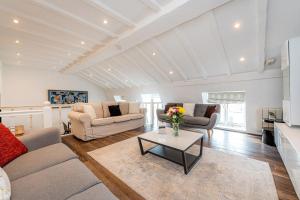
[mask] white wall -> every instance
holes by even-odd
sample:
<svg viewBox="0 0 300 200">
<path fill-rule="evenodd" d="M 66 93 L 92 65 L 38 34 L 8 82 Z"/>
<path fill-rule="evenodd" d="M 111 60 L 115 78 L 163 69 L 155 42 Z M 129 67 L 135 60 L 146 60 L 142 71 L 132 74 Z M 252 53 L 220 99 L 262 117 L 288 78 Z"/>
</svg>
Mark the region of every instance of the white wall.
<svg viewBox="0 0 300 200">
<path fill-rule="evenodd" d="M 254 133 L 260 133 L 259 126 L 261 123 L 261 117 L 258 112 L 259 108 L 266 107 L 281 107 L 282 103 L 282 77 L 271 77 L 273 78 L 268 78 L 256 80 L 251 80 L 232 82 L 225 82 L 205 84 L 194 85 L 178 86 L 156 86 L 140 88 L 131 89 L 123 90 L 117 90 L 107 91 L 107 96 L 109 99 L 113 99 L 113 95 L 121 95 L 125 98 L 129 100 L 141 100 L 140 93 L 159 93 L 164 103 L 171 102 L 202 102 L 202 92 L 225 91 L 246 91 L 246 126 L 247 132 Z"/>
<path fill-rule="evenodd" d="M 4 66 L 2 74 L 3 74 L 3 83 L 2 87 L 3 91 L 2 98 L 2 106 L 9 106 L 32 105 L 43 105 L 43 102 L 47 100 L 47 90 L 50 89 L 81 90 L 88 91 L 89 99 L 90 102 L 105 100 L 106 96 L 103 90 L 99 87 L 79 77 L 72 75 L 68 75 L 57 72 L 35 69 L 24 68 L 18 67 L 12 67 Z"/>
</svg>

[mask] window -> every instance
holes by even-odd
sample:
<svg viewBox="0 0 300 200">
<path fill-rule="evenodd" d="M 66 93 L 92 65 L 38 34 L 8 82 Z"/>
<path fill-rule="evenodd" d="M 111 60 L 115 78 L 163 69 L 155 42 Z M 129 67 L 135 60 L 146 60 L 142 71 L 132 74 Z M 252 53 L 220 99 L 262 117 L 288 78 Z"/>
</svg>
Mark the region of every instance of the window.
<svg viewBox="0 0 300 200">
<path fill-rule="evenodd" d="M 245 96 L 245 92 L 241 92 L 237 91 L 239 92 L 216 92 L 204 93 L 202 94 L 203 100 L 203 102 L 208 103 L 217 103 L 221 105 L 220 119 L 218 124 L 217 127 L 221 128 L 239 130 L 245 130 L 246 128 L 246 109 Z"/>
<path fill-rule="evenodd" d="M 156 110 L 158 109 L 162 109 L 163 106 L 161 100 L 160 95 L 157 93 L 152 93 L 154 94 L 148 93 L 150 94 L 141 94 L 142 102 L 142 106 L 147 109 L 146 122 L 146 124 L 151 124 L 149 125 L 157 126 L 157 121 Z"/>
<path fill-rule="evenodd" d="M 114 99 L 117 103 L 118 102 L 123 101 L 123 100 L 122 96 L 116 95 L 115 94 Z"/>
</svg>

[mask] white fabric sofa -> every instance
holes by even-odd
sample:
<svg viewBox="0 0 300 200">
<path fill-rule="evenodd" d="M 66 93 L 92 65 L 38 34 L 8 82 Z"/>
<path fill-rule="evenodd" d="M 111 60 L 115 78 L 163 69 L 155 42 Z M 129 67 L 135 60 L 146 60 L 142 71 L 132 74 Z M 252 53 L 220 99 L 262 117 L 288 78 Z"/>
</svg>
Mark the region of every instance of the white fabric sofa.
<svg viewBox="0 0 300 200">
<path fill-rule="evenodd" d="M 141 108 L 131 114 L 129 107 L 131 103 L 125 102 L 118 103 L 122 114 L 121 116 L 117 116 L 111 117 L 110 115 L 108 106 L 113 105 L 117 105 L 117 102 L 104 102 L 100 103 L 85 104 L 81 103 L 76 104 L 72 107 L 72 111 L 68 114 L 71 124 L 71 131 L 73 135 L 80 139 L 84 141 L 88 141 L 93 139 L 105 137 L 111 135 L 129 130 L 135 129 L 144 126 L 145 113 L 145 109 Z M 96 116 L 95 118 L 92 118 L 90 114 L 84 111 L 85 105 L 91 105 L 94 109 Z"/>
</svg>

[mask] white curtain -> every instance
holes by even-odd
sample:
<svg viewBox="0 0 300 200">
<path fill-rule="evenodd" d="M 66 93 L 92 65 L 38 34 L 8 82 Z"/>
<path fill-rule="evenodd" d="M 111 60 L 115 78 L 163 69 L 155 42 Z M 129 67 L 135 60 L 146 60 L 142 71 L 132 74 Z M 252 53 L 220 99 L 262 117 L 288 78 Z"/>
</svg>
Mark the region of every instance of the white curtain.
<svg viewBox="0 0 300 200">
<path fill-rule="evenodd" d="M 235 91 L 231 92 L 214 92 L 208 93 L 208 103 L 226 104 L 237 103 L 244 103 L 245 101 L 245 92 L 239 91 Z"/>
</svg>

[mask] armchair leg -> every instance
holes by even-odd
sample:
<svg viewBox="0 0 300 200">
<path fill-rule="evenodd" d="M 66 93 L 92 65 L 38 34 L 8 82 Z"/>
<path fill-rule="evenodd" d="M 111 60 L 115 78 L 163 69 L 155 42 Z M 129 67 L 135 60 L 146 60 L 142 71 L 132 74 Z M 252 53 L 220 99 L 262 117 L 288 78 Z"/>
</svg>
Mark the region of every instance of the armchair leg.
<svg viewBox="0 0 300 200">
<path fill-rule="evenodd" d="M 210 139 L 212 134 L 213 134 L 213 130 L 212 129 L 208 129 L 207 131 L 208 135 L 209 140 Z"/>
</svg>

